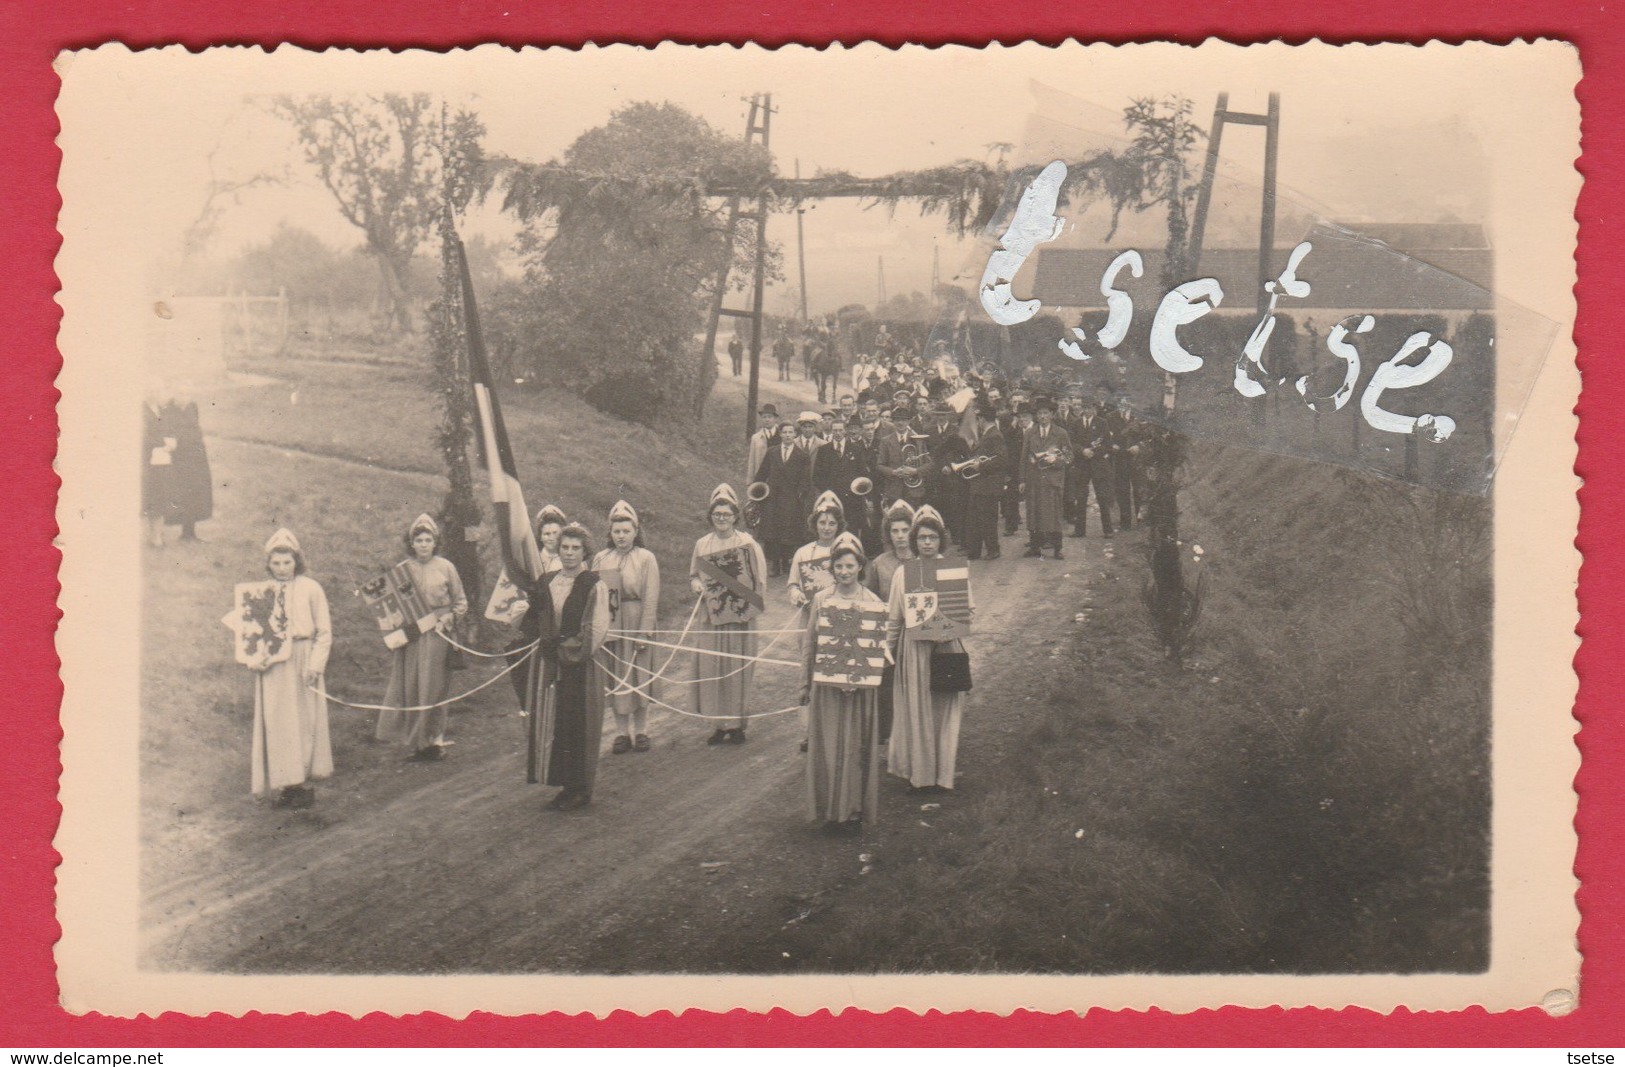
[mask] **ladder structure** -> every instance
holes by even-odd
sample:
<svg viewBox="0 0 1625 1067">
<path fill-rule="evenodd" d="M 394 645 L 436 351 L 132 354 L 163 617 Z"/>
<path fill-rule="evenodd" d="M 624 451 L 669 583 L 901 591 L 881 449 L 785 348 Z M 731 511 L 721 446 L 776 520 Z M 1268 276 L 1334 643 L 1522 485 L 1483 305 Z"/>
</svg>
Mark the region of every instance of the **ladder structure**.
<svg viewBox="0 0 1625 1067">
<path fill-rule="evenodd" d="M 770 189 L 765 185 L 755 192 L 754 207 L 744 207 L 748 195 L 745 190 L 734 190 L 730 199 L 723 254 L 717 272 L 704 346 L 705 357 L 714 362 L 719 323 L 722 316 L 750 320 L 749 369 L 746 421 L 747 444 L 756 432 L 762 342 L 766 255 L 766 226 Z M 726 296 L 736 234 L 741 220 L 753 221 L 756 231 L 753 284 L 750 307 L 743 310 L 726 306 Z M 766 150 L 769 146 L 772 106 L 770 93 L 757 93 L 750 98 L 745 140 L 746 144 L 759 144 Z"/>
</svg>

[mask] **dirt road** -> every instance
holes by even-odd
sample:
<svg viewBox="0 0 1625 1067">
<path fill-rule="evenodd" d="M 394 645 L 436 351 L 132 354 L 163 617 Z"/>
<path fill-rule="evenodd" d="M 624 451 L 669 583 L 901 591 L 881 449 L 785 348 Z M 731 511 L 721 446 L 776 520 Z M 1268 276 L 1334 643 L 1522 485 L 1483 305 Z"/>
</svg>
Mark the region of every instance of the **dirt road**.
<svg viewBox="0 0 1625 1067">
<path fill-rule="evenodd" d="M 857 874 L 884 842 L 887 819 L 906 818 L 911 802 L 900 780 L 888 779 L 881 825 L 866 840 L 829 839 L 804 821 L 799 719 L 794 713 L 755 721 L 746 746 L 706 746 L 707 726 L 662 710 L 652 716 L 653 752 L 603 757 L 594 804 L 582 814 L 565 817 L 543 809 L 552 790 L 523 784 L 519 725 L 508 693 L 494 685 L 475 709 L 455 716 L 453 758 L 438 765 L 405 764 L 391 745 L 350 755 L 364 764 L 359 774 L 344 766 L 310 812 L 248 813 L 275 822 L 275 833 L 191 859 L 188 871 L 149 887 L 145 903 L 146 962 L 153 967 L 231 971 L 403 973 L 657 970 L 681 965 L 684 944 L 736 938 L 741 968 L 754 966 L 753 940 Z M 1006 646 L 1026 623 L 1032 605 L 1071 565 L 1007 557 L 974 570 L 980 637 L 972 649 Z M 1012 656 L 998 664 L 978 654 L 977 700 L 987 703 L 1017 688 L 1035 656 Z M 763 710 L 791 704 L 798 682 L 791 668 L 759 668 L 754 704 Z M 972 714 L 966 720 L 967 749 L 997 717 Z M 378 804 L 367 786 L 379 777 L 396 779 L 388 801 Z"/>
<path fill-rule="evenodd" d="M 794 712 L 755 719 L 746 746 L 706 746 L 710 725 L 657 707 L 651 717 L 652 753 L 611 756 L 606 739 L 594 803 L 581 814 L 559 815 L 543 808 L 553 790 L 523 783 L 522 720 L 504 680 L 453 710 L 451 760 L 428 765 L 403 762 L 399 749 L 367 740 L 371 714 L 333 709 L 337 770 L 310 811 L 277 811 L 246 797 L 212 811 L 171 811 L 151 819 L 143 873 L 143 961 L 155 969 L 280 973 L 623 972 L 687 970 L 782 971 L 800 964 L 775 950 L 770 933 L 832 904 L 853 878 L 882 877 L 888 824 L 912 827 L 919 802 L 898 778 L 885 778 L 881 821 L 861 839 L 830 838 L 805 820 L 800 718 Z M 1022 560 L 1014 538 L 1004 559 L 973 567 L 978 636 L 970 642 L 977 686 L 966 721 L 961 772 L 975 780 L 977 750 L 1011 722 L 1000 706 L 1041 684 L 1048 639 L 1083 601 L 1097 542 L 1073 542 L 1070 562 Z M 800 683 L 795 668 L 763 664 L 757 671 L 752 706 L 766 712 L 794 704 Z M 774 592 L 763 628 L 783 626 L 791 613 L 782 591 Z M 774 383 L 769 396 L 806 403 L 811 385 Z M 454 675 L 453 689 L 469 689 L 494 668 L 482 664 Z M 687 687 L 679 679 L 657 690 L 673 706 L 688 707 Z M 945 798 L 944 810 L 974 802 L 974 789 Z M 671 676 L 687 677 L 690 656 L 677 656 Z M 769 653 L 793 660 L 793 637 Z M 721 391 L 742 389 L 730 376 L 718 383 Z"/>
</svg>

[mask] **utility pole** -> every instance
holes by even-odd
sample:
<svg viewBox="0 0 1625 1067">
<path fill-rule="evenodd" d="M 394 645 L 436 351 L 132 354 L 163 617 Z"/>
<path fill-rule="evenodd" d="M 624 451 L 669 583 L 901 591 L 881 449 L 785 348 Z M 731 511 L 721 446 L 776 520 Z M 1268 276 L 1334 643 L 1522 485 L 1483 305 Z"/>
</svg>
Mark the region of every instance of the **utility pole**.
<svg viewBox="0 0 1625 1067">
<path fill-rule="evenodd" d="M 878 314 L 880 306 L 885 304 L 887 300 L 887 295 L 884 268 L 884 256 L 878 257 L 878 292 L 877 305 L 876 309 Z"/>
<path fill-rule="evenodd" d="M 806 210 L 798 200 L 796 208 L 798 266 L 799 270 L 800 307 L 801 320 L 804 326 L 809 319 L 809 313 L 806 274 L 803 219 Z M 795 178 L 799 183 L 800 177 L 799 160 L 795 160 Z"/>
<path fill-rule="evenodd" d="M 1228 110 L 1228 93 L 1218 94 L 1188 247 L 1191 270 L 1198 270 L 1224 126 L 1228 124 L 1263 126 L 1266 134 L 1260 228 L 1258 305 L 1260 309 L 1268 306 L 1268 296 L 1264 286 L 1274 278 L 1273 250 L 1277 203 L 1277 167 L 1280 115 L 1280 97 L 1278 92 L 1270 92 L 1266 114 L 1247 113 Z"/>
<path fill-rule="evenodd" d="M 765 229 L 771 187 L 765 184 L 758 191 L 754 210 L 742 210 L 743 191 L 735 191 L 731 197 L 722 258 L 716 276 L 704 345 L 704 358 L 714 361 L 716 341 L 720 317 L 725 316 L 751 319 L 750 359 L 745 434 L 747 443 L 756 431 L 756 412 L 758 407 L 765 279 L 766 236 Z M 755 228 L 755 253 L 752 300 L 750 310 L 725 307 L 727 282 L 738 226 L 741 220 L 753 221 Z M 748 144 L 759 143 L 766 149 L 769 144 L 772 109 L 770 93 L 758 93 L 749 98 L 750 107 L 744 141 Z"/>
</svg>

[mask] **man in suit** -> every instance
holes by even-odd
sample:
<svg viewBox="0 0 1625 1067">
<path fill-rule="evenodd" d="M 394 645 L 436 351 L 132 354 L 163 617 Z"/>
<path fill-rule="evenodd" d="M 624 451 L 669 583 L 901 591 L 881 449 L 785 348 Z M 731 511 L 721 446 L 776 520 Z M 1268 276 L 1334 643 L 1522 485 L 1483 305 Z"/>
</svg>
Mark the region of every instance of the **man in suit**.
<svg viewBox="0 0 1625 1067">
<path fill-rule="evenodd" d="M 1024 421 L 1030 425 L 1032 414 L 1024 395 L 1014 391 L 1008 399 L 1000 401 L 998 422 L 1008 453 L 1005 469 L 1005 490 L 1001 498 L 1000 510 L 1005 536 L 1014 536 L 1020 526 L 1022 497 L 1020 482 L 1019 458 L 1025 429 Z"/>
<path fill-rule="evenodd" d="M 992 561 L 1001 556 L 999 536 L 999 509 L 1008 479 L 1007 448 L 993 405 L 985 399 L 977 400 L 977 417 L 978 439 L 973 450 L 973 458 L 982 457 L 975 469 L 976 476 L 966 481 L 966 530 L 964 544 L 968 558 L 974 560 L 984 557 Z"/>
<path fill-rule="evenodd" d="M 1074 451 L 1072 467 L 1075 491 L 1072 537 L 1086 537 L 1089 496 L 1092 490 L 1099 511 L 1103 537 L 1114 537 L 1114 527 L 1111 509 L 1114 501 L 1112 455 L 1114 442 L 1109 423 L 1102 416 L 1100 410 L 1085 405 L 1070 430 Z"/>
<path fill-rule="evenodd" d="M 757 473 L 768 450 L 777 439 L 780 425 L 776 404 L 762 403 L 758 411 L 757 430 L 749 442 L 745 483 L 749 484 L 757 479 Z"/>
<path fill-rule="evenodd" d="M 859 478 L 872 478 L 869 456 L 861 443 L 852 436 L 850 424 L 838 412 L 831 423 L 830 440 L 819 447 L 814 454 L 812 469 L 812 484 L 815 497 L 825 491 L 833 492 L 841 502 L 849 530 L 863 540 L 869 528 L 868 508 L 872 494 L 860 496 L 851 490 L 852 483 Z"/>
<path fill-rule="evenodd" d="M 728 344 L 728 351 L 732 367 L 733 376 L 738 377 L 742 372 L 744 349 L 744 344 L 739 335 L 735 334 Z"/>
<path fill-rule="evenodd" d="M 1056 404 L 1050 397 L 1041 397 L 1033 404 L 1037 415 L 1036 424 L 1024 440 L 1020 461 L 1029 529 L 1029 546 L 1024 555 L 1029 558 L 1041 558 L 1044 545 L 1052 546 L 1055 560 L 1063 559 L 1062 540 L 1062 516 L 1066 466 L 1072 462 L 1072 445 L 1066 431 L 1055 423 Z"/>
<path fill-rule="evenodd" d="M 784 574 L 795 551 L 807 538 L 806 523 L 811 490 L 811 449 L 797 432 L 798 422 L 787 417 L 780 422 L 779 440 L 767 451 L 754 480 L 767 483 L 769 495 L 762 505 L 761 537 L 773 577 Z M 818 419 L 814 415 L 808 422 L 804 414 L 800 426 L 809 436 Z"/>
<path fill-rule="evenodd" d="M 929 454 L 924 439 L 916 436 L 907 418 L 892 420 L 891 430 L 883 435 L 877 433 L 877 446 L 873 466 L 881 481 L 882 505 L 887 508 L 898 499 L 904 499 L 917 508 L 925 499 L 924 470 L 929 461 Z M 918 481 L 917 485 L 909 487 L 907 481 Z"/>
</svg>

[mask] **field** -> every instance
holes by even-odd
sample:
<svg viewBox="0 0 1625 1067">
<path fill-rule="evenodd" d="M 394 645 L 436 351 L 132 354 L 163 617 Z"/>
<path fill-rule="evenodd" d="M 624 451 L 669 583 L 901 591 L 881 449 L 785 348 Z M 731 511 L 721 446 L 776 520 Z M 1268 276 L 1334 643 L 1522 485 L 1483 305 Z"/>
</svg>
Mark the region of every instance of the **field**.
<svg viewBox="0 0 1625 1067">
<path fill-rule="evenodd" d="M 657 713 L 653 754 L 605 758 L 591 814 L 571 822 L 540 810 L 546 791 L 522 785 L 513 694 L 499 682 L 454 711 L 452 760 L 425 768 L 370 740 L 371 715 L 333 709 L 337 771 L 310 812 L 274 812 L 247 795 L 248 679 L 229 659 L 222 615 L 232 582 L 258 577 L 262 539 L 280 524 L 295 528 L 334 607 L 333 693 L 366 703 L 381 694 L 387 655 L 351 590 L 401 553 L 400 531 L 442 497 L 427 371 L 402 359 L 379 363 L 289 360 L 246 367 L 260 378 L 207 396 L 203 413 L 217 485 L 216 519 L 201 528 L 209 543 L 148 551 L 143 727 L 143 933 L 148 967 L 275 973 L 955 971 L 1063 972 L 1475 971 L 1488 963 L 1488 684 L 1486 660 L 1487 560 L 1406 516 L 1447 514 L 1458 528 L 1488 530 L 1482 511 L 1396 491 L 1313 464 L 1195 446 L 1183 519 L 1190 568 L 1207 570 L 1203 628 L 1184 668 L 1168 663 L 1152 639 L 1140 601 L 1144 532 L 1069 542 L 1067 564 L 1006 559 L 976 566 L 975 683 L 954 794 L 920 799 L 888 780 L 882 822 L 858 842 L 830 841 L 803 823 L 795 715 L 759 720 L 744 750 L 706 749 L 704 725 Z M 567 395 L 515 391 L 504 400 L 531 508 L 552 500 L 595 530 L 618 495 L 636 503 L 665 577 L 664 616 L 679 626 L 688 606 L 685 567 L 711 486 L 738 477 L 740 388 L 725 372 L 706 425 L 689 441 L 614 422 Z M 1447 579 L 1459 626 L 1429 646 L 1395 621 L 1417 589 Z M 764 668 L 757 684 L 764 710 L 793 702 L 793 680 Z M 806 385 L 767 386 L 773 399 L 806 402 Z M 476 665 L 454 676 L 457 689 L 490 675 Z"/>
</svg>

